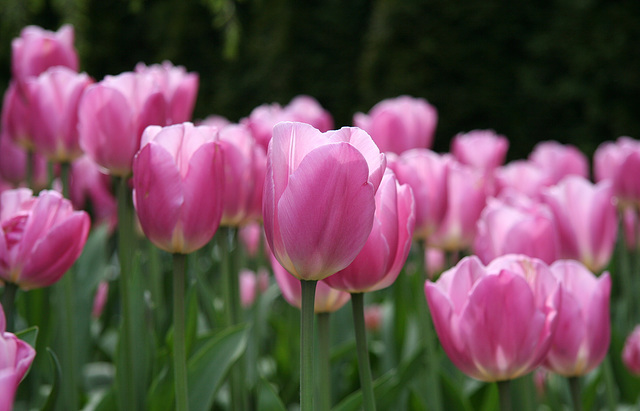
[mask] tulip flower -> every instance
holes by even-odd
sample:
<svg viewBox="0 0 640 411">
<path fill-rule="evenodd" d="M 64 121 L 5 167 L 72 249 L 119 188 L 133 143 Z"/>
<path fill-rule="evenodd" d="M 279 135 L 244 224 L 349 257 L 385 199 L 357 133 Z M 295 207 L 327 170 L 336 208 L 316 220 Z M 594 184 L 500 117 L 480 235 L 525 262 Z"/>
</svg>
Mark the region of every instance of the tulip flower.
<svg viewBox="0 0 640 411">
<path fill-rule="evenodd" d="M 135 73 L 128 72 L 115 76 L 107 76 L 102 81 L 88 87 L 79 105 L 79 126 L 80 145 L 84 152 L 96 163 L 114 176 L 127 177 L 131 173 L 133 157 L 139 149 L 142 133 L 148 125 L 166 126 L 167 104 L 160 88 L 154 77 L 146 73 Z"/>
<path fill-rule="evenodd" d="M 82 154 L 79 144 L 78 129 L 78 108 L 79 102 L 86 88 L 92 83 L 92 79 L 85 73 L 79 74 L 72 70 L 65 67 L 55 67 L 26 82 L 32 123 L 31 130 L 34 148 L 50 160 L 54 162 L 70 162 Z"/>
<path fill-rule="evenodd" d="M 513 379 L 532 371 L 543 362 L 552 342 L 558 319 L 561 297 L 559 285 L 547 265 L 540 260 L 518 255 L 509 255 L 498 258 L 485 267 L 476 256 L 465 257 L 453 268 L 443 273 L 435 283 L 426 281 L 425 292 L 437 334 L 445 351 L 454 364 L 469 377 L 484 381 L 501 381 Z"/>
<path fill-rule="evenodd" d="M 134 205 L 145 235 L 158 247 L 171 253 L 188 254 L 204 246 L 215 234 L 221 218 L 223 190 L 222 170 L 223 164 L 217 140 L 217 130 L 208 126 L 195 127 L 190 122 L 166 127 L 151 126 L 146 129 L 142 137 L 142 147 L 135 157 L 133 165 L 133 191 Z"/>
<path fill-rule="evenodd" d="M 27 150 L 33 150 L 32 127 L 32 118 L 28 100 L 26 95 L 20 92 L 17 82 L 11 81 L 8 88 L 5 93 L 3 99 L 1 124 L 2 128 L 2 134 L 7 136 L 12 142 Z"/>
<path fill-rule="evenodd" d="M 384 317 L 383 307 L 378 304 L 373 304 L 365 307 L 364 310 L 364 316 L 365 326 L 367 330 L 373 332 L 377 332 L 381 330 Z"/>
<path fill-rule="evenodd" d="M 302 122 L 311 125 L 322 132 L 328 131 L 333 128 L 334 124 L 333 119 L 330 113 L 322 107 L 318 101 L 312 97 L 307 95 L 300 95 L 295 97 L 285 106 L 284 110 L 290 121 Z"/>
<path fill-rule="evenodd" d="M 497 134 L 492 130 L 475 130 L 467 133 L 461 133 L 455 136 L 451 144 L 451 152 L 458 162 L 471 166 L 479 170 L 486 175 L 492 172 L 504 163 L 507 151 L 509 147 L 509 141 L 502 135 Z"/>
<path fill-rule="evenodd" d="M 495 174 L 496 190 L 496 196 L 499 197 L 506 195 L 522 194 L 536 201 L 540 200 L 542 191 L 553 184 L 550 174 L 546 172 L 538 165 L 526 160 L 517 160 L 497 169 Z"/>
<path fill-rule="evenodd" d="M 546 368 L 560 375 L 573 377 L 585 375 L 601 363 L 608 350 L 610 338 L 610 315 L 609 311 L 611 284 L 610 274 L 605 273 L 598 278 L 579 262 L 571 260 L 560 260 L 551 265 L 550 269 L 562 285 L 562 306 L 558 318 L 558 324 L 555 335 L 544 364 Z"/>
<path fill-rule="evenodd" d="M 109 288 L 109 283 L 106 281 L 101 281 L 98 285 L 95 293 L 93 302 L 92 307 L 91 317 L 96 320 L 100 318 L 104 310 L 105 305 L 107 301 Z"/>
<path fill-rule="evenodd" d="M 167 121 L 166 125 L 176 124 L 191 121 L 199 84 L 199 77 L 197 73 L 187 73 L 183 66 L 173 66 L 170 61 L 165 61 L 161 64 L 147 66 L 143 63 L 136 64 L 135 72 L 140 73 L 144 73 L 154 78 L 166 100 L 167 106 Z"/>
<path fill-rule="evenodd" d="M 3 192 L 0 198 L 0 222 L 2 230 L 0 237 L 0 278 L 7 282 L 13 283 L 26 290 L 48 286 L 58 281 L 80 255 L 86 241 L 90 226 L 89 216 L 83 211 L 74 211 L 71 202 L 55 191 L 41 191 L 38 197 L 33 197 L 30 189 L 16 189 Z"/>
<path fill-rule="evenodd" d="M 626 339 L 622 353 L 622 359 L 623 363 L 628 370 L 633 374 L 640 377 L 640 324 L 634 328 L 632 333 Z"/>
<path fill-rule="evenodd" d="M 546 141 L 537 144 L 532 152 L 529 156 L 529 161 L 543 169 L 550 177 L 551 184 L 556 184 L 561 181 L 564 177 L 571 175 L 575 175 L 588 178 L 589 174 L 589 166 L 587 158 L 579 149 L 572 145 L 564 145 L 555 141 Z"/>
<path fill-rule="evenodd" d="M 599 146 L 594 154 L 594 172 L 596 181 L 601 181 L 606 179 L 611 180 L 613 193 L 619 201 L 621 208 L 625 208 L 628 205 L 640 203 L 640 185 L 635 177 L 640 171 L 640 141 L 626 137 L 620 137 L 615 143 L 609 142 L 605 142 Z"/>
<path fill-rule="evenodd" d="M 340 271 L 353 261 L 364 245 L 371 231 L 375 210 L 375 193 L 381 181 L 386 164 L 385 158 L 365 132 L 356 128 L 344 128 L 323 133 L 305 123 L 282 122 L 275 126 L 269 149 L 263 201 L 263 214 L 266 237 L 272 251 L 279 262 L 293 275 L 303 280 L 320 280 Z"/>
<path fill-rule="evenodd" d="M 561 258 L 575 259 L 581 261 L 590 270 L 594 272 L 600 272 L 608 263 L 611 257 L 617 236 L 618 225 L 616 211 L 612 196 L 612 188 L 610 182 L 604 181 L 594 185 L 584 178 L 576 176 L 568 176 L 559 184 L 548 189 L 543 194 L 544 202 L 549 206 L 554 216 L 559 235 Z"/>
<path fill-rule="evenodd" d="M 411 188 L 407 185 L 400 185 L 392 171 L 387 169 L 375 197 L 376 207 L 373 227 L 365 245 L 362 250 L 351 264 L 337 273 L 325 279 L 326 283 L 334 288 L 351 293 L 361 293 L 375 291 L 390 286 L 395 280 L 403 267 L 409 253 L 411 246 L 415 221 L 414 202 Z"/>
<path fill-rule="evenodd" d="M 28 78 L 38 76 L 50 67 L 61 66 L 67 67 L 74 71 L 78 71 L 79 63 L 78 55 L 74 47 L 74 28 L 70 25 L 64 25 L 56 32 L 49 31 L 37 26 L 28 26 L 22 29 L 20 37 L 13 39 L 11 46 L 12 50 L 11 68 L 13 77 L 22 85 Z"/>
<path fill-rule="evenodd" d="M 0 411 L 9 411 L 13 409 L 13 405 L 15 394 L 19 384 L 29 369 L 36 353 L 34 349 L 27 343 L 21 340 L 11 333 L 6 331 L 6 323 L 4 311 L 0 304 Z"/>
<path fill-rule="evenodd" d="M 432 145 L 438 118 L 436 109 L 424 99 L 407 96 L 401 96 L 396 98 L 384 100 L 378 103 L 367 114 L 359 113 L 354 114 L 353 122 L 355 126 L 363 129 L 369 133 L 381 151 L 399 154 L 414 148 L 430 148 Z"/>
<path fill-rule="evenodd" d="M 93 218 L 96 224 L 105 224 L 109 227 L 110 231 L 114 229 L 117 223 L 117 204 L 116 199 L 113 193 L 112 183 L 109 176 L 101 172 L 98 166 L 86 155 L 77 159 L 71 164 L 70 183 L 70 199 L 77 209 L 91 209 Z"/>
<path fill-rule="evenodd" d="M 239 277 L 240 299 L 241 305 L 245 308 L 250 307 L 255 301 L 258 295 L 264 293 L 267 289 L 269 285 L 269 276 L 265 269 L 260 270 L 256 273 L 247 269 L 239 271 Z"/>
<path fill-rule="evenodd" d="M 487 264 L 494 259 L 504 254 L 522 254 L 540 259 L 549 264 L 555 261 L 558 257 L 559 252 L 558 235 L 553 215 L 546 205 L 534 202 L 522 195 L 517 195 L 500 199 L 490 199 L 479 220 L 473 249 L 483 263 Z"/>
<path fill-rule="evenodd" d="M 32 182 L 36 191 L 44 188 L 48 185 L 47 166 L 46 159 L 38 153 L 33 152 L 30 157 L 25 149 L 15 144 L 10 138 L 7 133 L 0 132 L 0 177 L 14 186 L 18 186 L 21 183 L 26 182 L 27 161 L 31 160 Z"/>
</svg>

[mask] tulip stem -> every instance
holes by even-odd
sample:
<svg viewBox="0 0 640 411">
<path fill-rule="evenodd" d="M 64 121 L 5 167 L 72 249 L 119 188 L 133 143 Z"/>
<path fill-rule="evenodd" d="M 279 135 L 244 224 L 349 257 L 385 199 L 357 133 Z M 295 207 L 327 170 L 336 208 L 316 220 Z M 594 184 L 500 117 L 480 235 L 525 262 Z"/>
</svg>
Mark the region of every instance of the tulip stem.
<svg viewBox="0 0 640 411">
<path fill-rule="evenodd" d="M 313 345 L 314 333 L 314 316 L 315 294 L 317 281 L 313 280 L 301 280 L 301 318 L 300 367 L 300 401 L 301 411 L 308 411 L 313 410 L 314 376 L 313 363 L 314 349 Z"/>
<path fill-rule="evenodd" d="M 25 167 L 25 180 L 28 188 L 34 190 L 34 177 L 33 179 L 34 172 L 33 168 L 34 158 L 34 153 L 32 149 L 28 149 L 27 152 L 27 157 Z"/>
<path fill-rule="evenodd" d="M 174 350 L 173 354 L 174 360 L 174 372 L 176 403 L 176 411 L 188 411 L 189 407 L 188 400 L 187 375 L 186 359 L 187 359 L 185 343 L 185 262 L 185 254 L 173 253 L 173 284 L 174 304 L 173 308 L 174 330 Z"/>
<path fill-rule="evenodd" d="M 572 399 L 573 403 L 573 407 L 575 411 L 582 411 L 581 390 L 579 377 L 574 376 L 568 378 Z"/>
<path fill-rule="evenodd" d="M 331 390 L 330 367 L 330 313 L 325 312 L 316 314 L 318 322 L 318 343 L 319 347 L 318 352 L 318 384 L 319 392 L 317 406 L 319 411 L 329 411 L 331 406 Z"/>
<path fill-rule="evenodd" d="M 497 381 L 498 392 L 499 396 L 500 408 L 501 411 L 511 411 L 510 385 L 510 380 L 504 380 L 502 381 Z"/>
<path fill-rule="evenodd" d="M 18 288 L 16 284 L 12 283 L 6 282 L 4 286 L 4 291 L 2 297 L 2 306 L 4 311 L 6 322 L 6 331 L 14 333 L 15 331 L 15 300 Z"/>
<path fill-rule="evenodd" d="M 369 357 L 366 335 L 364 316 L 364 293 L 351 293 L 351 301 L 356 341 L 356 347 L 358 359 L 358 365 L 364 409 L 366 411 L 375 411 L 376 407 L 375 403 Z"/>
</svg>

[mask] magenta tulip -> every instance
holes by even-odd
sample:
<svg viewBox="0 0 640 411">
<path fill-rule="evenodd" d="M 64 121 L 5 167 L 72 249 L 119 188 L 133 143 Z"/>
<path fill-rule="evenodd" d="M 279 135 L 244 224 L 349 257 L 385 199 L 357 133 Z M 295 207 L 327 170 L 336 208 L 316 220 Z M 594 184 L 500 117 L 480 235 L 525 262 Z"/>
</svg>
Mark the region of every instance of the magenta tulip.
<svg viewBox="0 0 640 411">
<path fill-rule="evenodd" d="M 318 101 L 312 97 L 307 95 L 301 95 L 294 97 L 284 109 L 286 114 L 290 121 L 303 122 L 311 125 L 322 132 L 326 132 L 333 128 L 334 124 L 333 119 L 330 113 L 322 107 Z"/>
<path fill-rule="evenodd" d="M 588 178 L 589 174 L 589 165 L 587 157 L 578 149 L 572 145 L 564 145 L 554 141 L 546 141 L 537 144 L 529 157 L 530 161 L 541 168 L 550 176 L 550 180 L 552 184 L 558 183 L 565 177 L 571 175 L 575 175 Z"/>
<path fill-rule="evenodd" d="M 256 272 L 246 269 L 241 270 L 239 273 L 240 300 L 242 307 L 247 308 L 253 304 L 258 296 L 266 291 L 269 285 L 269 274 L 264 268 Z"/>
<path fill-rule="evenodd" d="M 83 211 L 74 211 L 70 201 L 63 198 L 60 193 L 53 191 L 41 191 L 38 197 L 33 197 L 30 189 L 16 189 L 3 192 L 0 198 L 0 220 L 2 231 L 0 238 L 0 278 L 7 282 L 13 283 L 26 290 L 48 286 L 58 281 L 80 256 L 88 235 L 90 224 L 89 216 Z"/>
<path fill-rule="evenodd" d="M 372 228 L 375 210 L 375 193 L 382 179 L 386 164 L 385 159 L 367 133 L 357 128 L 344 128 L 323 133 L 305 123 L 282 122 L 274 127 L 268 154 L 267 174 L 264 187 L 263 210 L 265 232 L 270 248 L 279 262 L 293 275 L 303 280 L 320 280 L 338 272 L 352 262 L 365 244 Z"/>
<path fill-rule="evenodd" d="M 381 151 L 399 154 L 414 148 L 431 148 L 433 141 L 438 118 L 437 110 L 424 99 L 411 97 L 407 95 L 381 101 L 374 106 L 368 114 L 355 113 L 352 124 L 363 129 L 369 133 Z"/>
<path fill-rule="evenodd" d="M 77 159 L 71 164 L 70 183 L 70 199 L 77 209 L 90 209 L 92 212 L 92 216 L 96 224 L 106 224 L 111 230 L 115 229 L 117 222 L 117 203 L 113 191 L 111 179 L 109 176 L 101 172 L 98 166 L 86 155 Z"/>
<path fill-rule="evenodd" d="M 33 150 L 34 147 L 32 135 L 32 120 L 29 102 L 25 93 L 21 93 L 16 82 L 12 81 L 9 86 L 4 95 L 2 109 L 2 134 L 6 136 L 14 143 L 27 150 Z"/>
<path fill-rule="evenodd" d="M 517 255 L 508 255 L 497 259 L 485 267 L 476 256 L 464 258 L 453 268 L 443 273 L 437 282 L 426 281 L 425 291 L 437 334 L 445 351 L 454 364 L 467 375 L 482 381 L 499 381 L 513 379 L 530 372 L 543 362 L 551 344 L 557 322 L 561 298 L 559 285 L 546 264 L 539 260 Z"/>
<path fill-rule="evenodd" d="M 135 208 L 145 235 L 158 247 L 168 252 L 185 254 L 193 252 L 205 245 L 215 234 L 221 218 L 224 183 L 222 174 L 224 166 L 217 139 L 217 130 L 208 126 L 195 127 L 190 122 L 166 127 L 151 126 L 146 129 L 142 137 L 142 147 L 135 157 L 133 165 L 133 196 Z"/>
<path fill-rule="evenodd" d="M 622 354 L 622 359 L 623 363 L 628 370 L 633 374 L 640 377 L 640 325 L 637 325 L 633 331 L 627 338 L 625 342 Z"/>
<path fill-rule="evenodd" d="M 115 176 L 126 177 L 131 173 L 133 157 L 139 149 L 142 133 L 148 125 L 164 126 L 166 122 L 167 105 L 159 85 L 153 77 L 147 74 L 126 72 L 116 76 L 107 76 L 104 80 L 89 87 L 81 100 L 79 110 L 79 127 L 80 145 L 83 150 L 92 160 Z"/>
<path fill-rule="evenodd" d="M 629 205 L 637 205 L 640 201 L 640 184 L 636 177 L 640 171 L 640 141 L 626 137 L 620 137 L 615 143 L 611 142 L 606 142 L 600 145 L 594 154 L 594 172 L 596 181 L 601 181 L 607 179 L 612 182 L 613 193 L 619 201 L 621 209 Z"/>
<path fill-rule="evenodd" d="M 13 334 L 6 331 L 6 322 L 3 308 L 0 304 L 0 411 L 11 411 L 13 408 L 13 404 L 16 391 L 20 382 L 27 372 L 32 363 L 36 353 L 34 349 L 27 343 L 19 339 Z"/>
<path fill-rule="evenodd" d="M 560 282 L 562 286 L 562 307 L 558 319 L 558 323 L 551 347 L 544 363 L 546 368 L 558 374 L 569 377 L 581 376 L 586 374 L 599 365 L 604 358 L 609 347 L 610 337 L 610 315 L 609 308 L 610 302 L 611 280 L 607 272 L 598 278 L 579 262 L 571 260 L 562 260 L 554 263 L 550 268 L 552 272 Z"/>
<path fill-rule="evenodd" d="M 548 189 L 543 193 L 544 201 L 550 208 L 554 216 L 559 235 L 560 242 L 561 258 L 575 259 L 581 261 L 590 271 L 599 272 L 609 263 L 616 240 L 618 224 L 616 210 L 613 200 L 610 182 L 604 181 L 595 185 L 582 177 L 574 176 L 569 176 L 555 186 Z"/>
<path fill-rule="evenodd" d="M 31 128 L 32 138 L 35 150 L 39 152 L 53 162 L 70 162 L 82 154 L 79 144 L 78 129 L 78 110 L 79 102 L 86 88 L 92 83 L 92 79 L 85 73 L 79 74 L 72 70 L 65 67 L 55 67 L 26 82 L 32 124 Z"/>
<path fill-rule="evenodd" d="M 14 186 L 17 186 L 26 181 L 26 166 L 29 157 L 26 150 L 13 142 L 6 133 L 0 131 L 0 177 Z M 32 175 L 34 188 L 37 191 L 46 187 L 48 183 L 47 168 L 47 163 L 45 158 L 38 153 L 33 152 L 31 158 Z"/>
<path fill-rule="evenodd" d="M 240 241 L 243 245 L 246 252 L 249 257 L 255 257 L 258 252 L 260 246 L 265 244 L 262 240 L 264 236 L 264 232 L 261 224 L 255 221 L 252 221 L 240 227 L 238 231 L 238 236 Z"/>
<path fill-rule="evenodd" d="M 558 234 L 553 215 L 546 205 L 536 203 L 521 195 L 499 199 L 490 199 L 482 213 L 477 226 L 478 231 L 474 243 L 473 249 L 483 263 L 487 264 L 494 259 L 504 254 L 522 254 L 540 259 L 549 264 L 555 261 L 559 254 Z"/>
<path fill-rule="evenodd" d="M 474 130 L 467 133 L 461 133 L 455 136 L 451 145 L 451 153 L 460 163 L 471 166 L 479 170 L 484 174 L 488 174 L 504 163 L 509 146 L 509 142 L 505 136 L 497 134 L 492 130 Z"/>
<path fill-rule="evenodd" d="M 373 227 L 365 245 L 362 250 L 351 264 L 344 269 L 324 280 L 331 287 L 351 293 L 360 293 L 374 291 L 390 286 L 396 279 L 407 259 L 411 246 L 415 221 L 415 206 L 411 188 L 407 185 L 400 185 L 392 171 L 387 169 L 376 195 L 376 208 Z"/>
<path fill-rule="evenodd" d="M 167 121 L 166 125 L 177 124 L 192 120 L 192 115 L 196 100 L 199 83 L 199 77 L 197 73 L 187 73 L 186 69 L 182 66 L 174 66 L 170 61 L 164 61 L 161 65 L 159 64 L 148 66 L 142 63 L 135 66 L 135 72 L 148 74 L 153 77 L 159 86 L 165 98 L 167 105 Z"/>
</svg>

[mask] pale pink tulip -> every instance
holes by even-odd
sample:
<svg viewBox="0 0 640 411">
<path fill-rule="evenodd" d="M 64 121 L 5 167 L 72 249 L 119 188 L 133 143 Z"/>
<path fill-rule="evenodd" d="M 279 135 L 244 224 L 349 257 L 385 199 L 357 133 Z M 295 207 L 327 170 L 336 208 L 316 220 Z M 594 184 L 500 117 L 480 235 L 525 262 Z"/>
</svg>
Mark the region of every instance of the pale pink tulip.
<svg viewBox="0 0 640 411">
<path fill-rule="evenodd" d="M 497 134 L 492 130 L 474 130 L 467 133 L 460 133 L 453 138 L 451 145 L 451 152 L 458 162 L 471 166 L 477 169 L 487 176 L 504 163 L 509 146 L 509 142 L 505 136 Z"/>
<path fill-rule="evenodd" d="M 620 137 L 615 143 L 611 142 L 606 142 L 600 145 L 594 154 L 594 174 L 597 182 L 607 179 L 611 181 L 614 196 L 618 199 L 621 208 L 625 208 L 629 205 L 640 203 L 640 184 L 636 177 L 640 171 L 640 141 L 627 137 Z"/>
<path fill-rule="evenodd" d="M 632 333 L 626 339 L 622 353 L 622 359 L 623 363 L 628 370 L 633 374 L 640 377 L 640 324 L 634 328 Z"/>
<path fill-rule="evenodd" d="M 561 297 L 559 285 L 546 264 L 539 260 L 517 255 L 508 255 L 497 259 L 485 267 L 476 256 L 463 258 L 454 268 L 447 271 L 434 283 L 426 281 L 425 291 L 437 334 L 445 351 L 454 364 L 467 375 L 482 381 L 499 381 L 513 379 L 533 371 L 544 359 L 550 347 L 557 323 Z"/>
<path fill-rule="evenodd" d="M 28 99 L 25 93 L 19 90 L 18 85 L 15 81 L 11 81 L 8 88 L 5 93 L 3 99 L 1 122 L 2 134 L 10 139 L 14 143 L 27 150 L 33 151 L 34 147 L 32 135 L 32 117 Z"/>
<path fill-rule="evenodd" d="M 16 189 L 3 192 L 0 198 L 0 222 L 2 230 L 0 237 L 0 278 L 7 282 L 11 282 L 26 290 L 48 286 L 58 281 L 80 256 L 88 235 L 90 224 L 89 216 L 83 211 L 74 211 L 71 202 L 55 191 L 41 191 L 38 197 L 33 197 L 30 189 Z"/>
<path fill-rule="evenodd" d="M 383 307 L 378 304 L 374 304 L 364 307 L 364 316 L 365 326 L 368 331 L 373 332 L 377 332 L 381 330 L 383 324 L 384 316 Z"/>
<path fill-rule="evenodd" d="M 560 375 L 572 377 L 585 375 L 599 365 L 604 358 L 609 347 L 610 337 L 610 313 L 609 308 L 610 302 L 611 280 L 607 272 L 598 278 L 579 262 L 572 260 L 562 260 L 554 263 L 550 268 L 552 272 L 560 282 L 562 286 L 562 308 L 559 313 L 557 329 L 550 349 L 544 362 L 546 368 Z"/>
<path fill-rule="evenodd" d="M 425 249 L 425 262 L 426 274 L 427 278 L 432 279 L 437 277 L 447 268 L 446 253 L 441 249 L 436 248 L 427 246 Z"/>
<path fill-rule="evenodd" d="M 268 272 L 264 269 L 259 270 L 257 273 L 247 269 L 242 269 L 239 274 L 240 299 L 242 307 L 246 308 L 250 307 L 255 301 L 258 295 L 264 293 L 267 289 L 269 285 L 269 277 Z"/>
<path fill-rule="evenodd" d="M 244 225 L 239 228 L 238 233 L 239 238 L 245 249 L 249 257 L 255 257 L 262 242 L 264 232 L 261 224 L 255 221 L 253 221 Z"/>
<path fill-rule="evenodd" d="M 392 171 L 387 169 L 375 197 L 376 208 L 373 227 L 365 245 L 358 255 L 350 265 L 337 273 L 325 279 L 326 283 L 333 288 L 352 293 L 360 293 L 374 291 L 390 286 L 396 279 L 407 259 L 411 246 L 415 221 L 415 205 L 411 189 L 408 185 L 400 185 Z"/>
<path fill-rule="evenodd" d="M 306 95 L 301 95 L 294 97 L 284 109 L 289 121 L 303 122 L 311 125 L 322 132 L 330 131 L 334 126 L 333 118 L 329 112 L 323 108 L 317 100 L 310 96 Z"/>
<path fill-rule="evenodd" d="M 36 353 L 34 349 L 27 343 L 21 340 L 11 333 L 6 331 L 6 323 L 4 311 L 0 304 L 0 411 L 11 411 L 13 408 L 13 404 L 16 391 L 20 382 L 27 372 L 32 363 Z"/>
<path fill-rule="evenodd" d="M 264 187 L 263 210 L 265 232 L 270 248 L 280 263 L 297 278 L 307 280 L 320 280 L 338 272 L 352 262 L 365 244 L 372 228 L 375 210 L 375 195 L 386 167 L 386 161 L 367 133 L 357 128 L 345 128 L 324 133 L 305 123 L 282 122 L 274 127 L 268 155 L 267 174 Z"/>
<path fill-rule="evenodd" d="M 555 141 L 546 141 L 537 144 L 528 159 L 533 163 L 537 165 L 549 175 L 552 184 L 556 184 L 565 177 L 571 175 L 575 175 L 588 178 L 589 174 L 589 165 L 587 157 L 573 145 L 564 145 Z"/>
<path fill-rule="evenodd" d="M 28 158 L 27 150 L 15 144 L 5 132 L 0 132 L 0 177 L 15 186 L 17 186 L 26 181 L 26 169 Z M 45 188 L 48 183 L 46 159 L 38 153 L 33 152 L 31 156 L 32 164 L 32 174 L 34 189 L 38 191 Z"/>
<path fill-rule="evenodd" d="M 543 193 L 544 201 L 550 208 L 553 213 L 560 241 L 561 258 L 575 259 L 581 261 L 590 271 L 599 272 L 606 267 L 611 257 L 616 240 L 618 226 L 616 210 L 613 200 L 611 184 L 607 180 L 595 185 L 582 177 L 574 176 L 568 176 L 557 185 L 550 188 Z"/>
<path fill-rule="evenodd" d="M 361 113 L 355 113 L 353 120 L 354 125 L 363 129 L 369 133 L 381 151 L 399 154 L 414 148 L 428 148 L 432 146 L 438 118 L 437 110 L 424 99 L 404 95 L 395 98 L 383 100 L 378 103 L 367 114 Z"/>
<path fill-rule="evenodd" d="M 495 174 L 496 190 L 496 196 L 501 197 L 507 195 L 522 194 L 536 201 L 541 199 L 541 192 L 547 187 L 551 186 L 553 182 L 550 174 L 546 172 L 539 166 L 529 161 L 523 160 L 518 160 L 509 163 L 497 169 Z"/>
</svg>

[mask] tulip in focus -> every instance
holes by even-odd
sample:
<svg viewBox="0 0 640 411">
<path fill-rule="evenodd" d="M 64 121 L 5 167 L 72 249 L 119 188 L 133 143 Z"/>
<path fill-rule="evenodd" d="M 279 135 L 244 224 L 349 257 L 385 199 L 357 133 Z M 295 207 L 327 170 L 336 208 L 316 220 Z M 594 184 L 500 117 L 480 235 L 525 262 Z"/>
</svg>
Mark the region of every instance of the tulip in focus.
<svg viewBox="0 0 640 411">
<path fill-rule="evenodd" d="M 611 280 L 608 273 L 604 273 L 598 278 L 579 262 L 572 260 L 560 260 L 551 265 L 550 269 L 562 285 L 562 306 L 558 318 L 558 325 L 549 351 L 544 364 L 546 368 L 560 375 L 567 377 L 573 377 L 585 375 L 599 365 L 604 358 L 609 347 L 610 337 L 610 315 L 609 308 L 610 302 Z"/>
<path fill-rule="evenodd" d="M 224 183 L 222 177 L 223 161 L 217 140 L 217 130 L 208 126 L 195 126 L 189 122 L 165 127 L 151 126 L 146 129 L 142 137 L 142 147 L 135 157 L 133 165 L 133 196 L 135 208 L 145 235 L 158 247 L 170 253 L 188 254 L 204 246 L 214 235 L 218 227 L 222 212 L 222 202 Z"/>
<path fill-rule="evenodd" d="M 458 368 L 470 377 L 487 382 L 509 380 L 529 373 L 542 363 L 551 345 L 558 320 L 561 297 L 560 287 L 548 266 L 540 260 L 518 255 L 509 255 L 498 258 L 485 267 L 476 256 L 463 258 L 456 266 L 442 274 L 435 283 L 426 281 L 425 292 L 438 337 L 447 355 Z"/>
<path fill-rule="evenodd" d="M 622 353 L 622 359 L 623 363 L 629 372 L 637 376 L 640 376 L 640 325 L 637 325 L 633 331 L 626 339 Z"/>
<path fill-rule="evenodd" d="M 34 349 L 27 343 L 19 339 L 13 334 L 6 331 L 6 322 L 3 308 L 0 304 L 0 411 L 11 411 L 13 408 L 14 397 L 19 384 L 29 369 L 36 353 Z"/>
<path fill-rule="evenodd" d="M 337 273 L 326 278 L 325 282 L 331 287 L 351 293 L 359 293 L 375 291 L 388 287 L 394 282 L 407 259 L 411 246 L 415 221 L 415 205 L 411 189 L 408 185 L 400 185 L 392 171 L 387 169 L 375 197 L 376 207 L 373 227 L 365 245 L 353 262 L 348 266 Z"/>
<path fill-rule="evenodd" d="M 274 127 L 268 155 L 267 174 L 264 187 L 263 206 L 264 227 L 268 243 L 277 260 L 294 276 L 302 280 L 320 280 L 332 275 L 349 265 L 356 257 L 366 242 L 373 224 L 375 209 L 375 193 L 382 179 L 387 162 L 367 133 L 357 128 L 345 128 L 324 133 L 305 123 L 282 122 Z"/>
<path fill-rule="evenodd" d="M 424 99 L 405 96 L 384 100 L 378 103 L 367 114 L 359 113 L 354 114 L 353 122 L 355 126 L 363 129 L 369 133 L 381 151 L 399 154 L 414 148 L 428 148 L 432 146 L 438 118 L 437 110 Z"/>
<path fill-rule="evenodd" d="M 530 161 L 538 166 L 546 172 L 550 177 L 552 184 L 556 184 L 561 181 L 564 177 L 571 175 L 575 175 L 588 178 L 589 174 L 589 165 L 587 157 L 577 148 L 572 145 L 564 145 L 555 141 L 546 141 L 537 144 L 529 157 Z"/>
<path fill-rule="evenodd" d="M 83 211 L 74 211 L 71 202 L 57 192 L 44 190 L 37 197 L 33 197 L 30 189 L 16 189 L 3 192 L 0 198 L 0 222 L 2 230 L 0 237 L 0 278 L 7 282 L 13 283 L 26 290 L 48 286 L 58 281 L 80 256 L 87 238 L 90 226 L 89 215 Z"/>
</svg>

